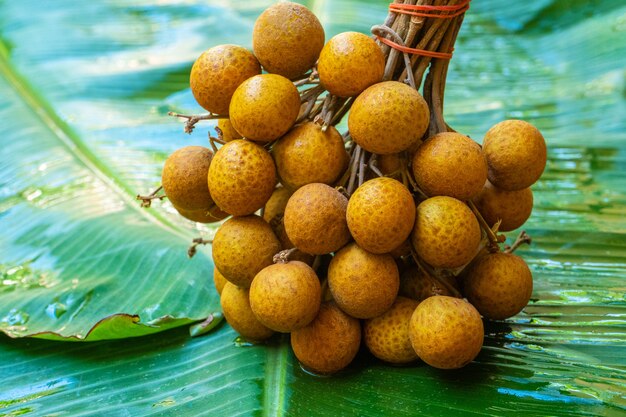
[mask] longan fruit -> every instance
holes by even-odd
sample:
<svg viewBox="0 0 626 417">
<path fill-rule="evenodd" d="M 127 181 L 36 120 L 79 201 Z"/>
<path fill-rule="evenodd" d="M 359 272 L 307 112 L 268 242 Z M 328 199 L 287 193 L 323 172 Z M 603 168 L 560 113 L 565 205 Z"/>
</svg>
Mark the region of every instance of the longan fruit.
<svg viewBox="0 0 626 417">
<path fill-rule="evenodd" d="M 229 214 L 221 210 L 215 205 L 205 209 L 186 210 L 178 207 L 174 205 L 174 207 L 180 215 L 184 217 L 189 220 L 200 223 L 211 223 L 220 221 L 224 219 L 229 216 Z"/>
<path fill-rule="evenodd" d="M 213 152 L 207 148 L 199 146 L 187 146 L 174 151 L 166 160 L 162 172 L 162 185 L 165 193 L 168 198 L 177 209 L 192 211 L 193 210 L 207 210 L 215 204 L 210 193 L 207 180 L 207 176 L 213 157 Z"/>
<path fill-rule="evenodd" d="M 465 366 L 477 356 L 482 347 L 484 336 L 483 322 L 477 310 L 467 301 L 453 297 L 443 296 L 434 296 L 426 299 L 419 304 L 412 315 L 409 328 L 409 334 L 412 345 L 419 358 L 433 367 L 443 369 L 456 369 Z"/>
<path fill-rule="evenodd" d="M 400 281 L 400 287 L 399 294 L 417 301 L 421 301 L 432 296 L 438 295 L 453 296 L 454 294 L 444 285 L 427 274 L 421 269 L 414 265 L 412 265 L 401 274 Z M 458 289 L 457 284 L 453 278 L 447 279 L 442 277 L 452 287 Z"/>
<path fill-rule="evenodd" d="M 249 295 L 249 289 L 237 286 L 227 281 L 223 289 L 220 299 L 223 313 L 226 320 L 234 330 L 238 332 L 243 338 L 253 341 L 261 341 L 270 337 L 274 332 L 262 324 L 255 316 L 250 306 Z"/>
<path fill-rule="evenodd" d="M 219 271 L 216 266 L 215 268 L 214 266 L 213 273 L 213 279 L 215 287 L 217 292 L 221 295 L 222 292 L 225 285 L 228 281 Z"/>
<path fill-rule="evenodd" d="M 412 159 L 412 172 L 419 187 L 428 196 L 446 195 L 461 200 L 471 199 L 480 193 L 487 177 L 487 163 L 479 145 L 467 136 L 452 132 L 444 132 L 431 137 L 424 142 L 417 150 Z"/>
<path fill-rule="evenodd" d="M 274 162 L 271 156 L 263 147 L 246 140 L 234 140 L 222 146 L 215 155 L 208 171 L 208 187 L 212 189 L 212 197 L 220 209 L 234 216 L 243 216 L 251 214 L 263 207 L 270 197 L 275 187 L 276 181 L 276 170 Z"/>
<path fill-rule="evenodd" d="M 217 129 L 219 129 L 218 136 L 220 136 L 220 139 L 226 142 L 230 142 L 230 141 L 238 139 L 242 139 L 242 135 L 237 132 L 232 125 L 229 119 L 219 119 L 217 125 Z"/>
<path fill-rule="evenodd" d="M 247 139 L 259 142 L 270 142 L 284 135 L 293 125 L 299 113 L 301 103 L 298 91 L 292 82 L 283 76 L 275 74 L 261 74 L 250 78 L 243 82 L 235 91 L 232 97 L 229 110 L 230 120 L 234 129 Z"/>
<path fill-rule="evenodd" d="M 293 191 L 284 187 L 280 186 L 275 189 L 267 202 L 264 206 L 262 215 L 263 219 L 269 223 L 278 216 L 283 216 L 284 214 L 285 208 L 289 199 L 293 193 Z"/>
<path fill-rule="evenodd" d="M 293 128 L 273 145 L 272 151 L 281 183 L 287 188 L 295 189 L 310 183 L 323 183 L 331 185 L 340 177 L 347 167 L 349 160 L 342 137 L 335 127 L 329 126 L 327 130 L 323 132 L 321 126 L 312 122 L 306 122 Z"/>
<path fill-rule="evenodd" d="M 411 344 L 409 336 L 409 326 L 412 315 L 419 303 L 420 302 L 411 299 L 399 296 L 389 310 L 377 317 L 364 321 L 363 330 L 363 335 L 365 343 L 371 353 L 376 357 L 382 360 L 390 363 L 399 364 L 411 362 L 417 359 L 418 357 Z"/>
<path fill-rule="evenodd" d="M 411 238 L 413 246 L 417 254 L 430 265 L 439 268 L 456 268 L 467 264 L 474 256 L 478 250 L 481 237 L 481 231 L 478 221 L 470 209 L 462 202 L 451 197 L 444 196 L 430 197 L 418 205 L 415 223 Z"/>
<path fill-rule="evenodd" d="M 254 26 L 252 35 L 253 49 L 256 56 L 265 70 L 270 73 L 279 74 L 291 80 L 303 74 L 315 64 L 324 45 L 325 37 L 324 29 L 315 15 L 303 5 L 291 2 L 282 2 L 273 5 L 266 9 L 257 19 Z"/>
<path fill-rule="evenodd" d="M 331 253 L 343 247 L 351 238 L 346 219 L 346 213 L 348 202 L 347 198 L 337 190 L 325 184 L 317 183 L 312 183 L 299 188 L 290 198 L 285 208 L 284 219 L 285 230 L 289 239 L 297 248 L 306 253 L 316 255 Z"/>
<path fill-rule="evenodd" d="M 366 151 L 378 154 L 392 154 L 407 150 L 413 145 L 419 142 L 428 127 L 430 118 L 430 111 L 426 102 L 418 91 L 403 83 L 395 81 L 385 81 L 370 86 L 358 96 L 351 107 L 348 119 L 348 126 L 352 139 Z"/>
<path fill-rule="evenodd" d="M 219 45 L 204 51 L 193 64 L 190 75 L 190 84 L 193 95 L 197 102 L 209 112 L 222 115 L 228 114 L 231 97 L 239 85 L 247 79 L 261 73 L 261 66 L 253 54 L 245 48 L 235 45 Z"/>
<path fill-rule="evenodd" d="M 358 320 L 346 314 L 331 302 L 325 302 L 321 306 L 317 317 L 308 325 L 291 333 L 291 345 L 295 355 L 304 368 L 319 374 L 329 374 L 337 372 L 350 364 L 358 352 L 361 339 L 361 327 Z"/>
<path fill-rule="evenodd" d="M 529 187 L 539 179 L 545 168 L 547 159 L 547 152 L 545 140 L 539 130 L 529 123 L 521 120 L 507 120 L 494 125 L 486 134 L 483 141 L 483 150 L 489 167 L 488 178 L 491 183 L 502 190 L 515 191 Z"/>
<path fill-rule="evenodd" d="M 533 194 L 530 188 L 513 191 L 502 190 L 496 187 L 487 180 L 484 185 L 483 190 L 473 200 L 478 210 L 487 223 L 491 226 L 495 224 L 498 220 L 502 220 L 498 231 L 505 232 L 515 230 L 524 224 L 531 214 L 533 206 Z"/>
<path fill-rule="evenodd" d="M 377 165 L 383 175 L 388 176 L 394 178 L 400 178 L 399 172 L 403 167 L 405 163 L 406 157 L 406 153 L 402 152 L 389 154 L 378 155 L 377 161 Z"/>
<path fill-rule="evenodd" d="M 465 295 L 468 299 L 485 318 L 500 320 L 514 316 L 522 310 L 528 303 L 532 293 L 533 285 L 532 274 L 525 261 L 520 257 L 511 253 L 496 252 L 485 254 L 472 263 L 463 281 Z"/>
<path fill-rule="evenodd" d="M 314 270 L 305 263 L 298 261 L 292 261 L 285 263 L 278 263 L 267 266 L 256 275 L 250 288 L 250 304 L 255 315 L 261 323 L 273 330 L 285 333 L 299 329 L 309 324 L 317 315 L 320 307 L 321 299 L 321 288 L 319 280 Z"/>
<path fill-rule="evenodd" d="M 380 315 L 389 309 L 397 296 L 399 287 L 399 271 L 395 261 L 391 255 L 385 254 L 374 254 L 363 249 L 355 243 L 351 243 L 336 253 L 331 261 L 328 272 L 328 282 L 333 298 L 341 309 L 353 317 L 363 319 L 372 318 Z"/>
<path fill-rule="evenodd" d="M 353 32 L 343 32 L 330 39 L 323 48 L 320 54 L 317 67 L 321 84 L 332 94 L 341 97 L 350 97 L 358 95 L 370 85 L 380 82 L 384 74 L 385 60 L 382 50 L 372 38 L 361 33 Z"/>
<path fill-rule="evenodd" d="M 349 199 L 347 210 L 347 223 L 353 237 L 359 246 L 368 251 L 377 254 L 388 253 L 400 246 L 409 237 L 415 221 L 416 210 L 412 195 L 408 189 L 397 180 L 385 177 L 380 177 L 367 181 L 359 186 Z"/>
<path fill-rule="evenodd" d="M 281 250 L 280 243 L 269 225 L 261 217 L 254 215 L 230 218 L 216 231 L 212 245 L 212 255 L 215 266 L 223 275 L 226 279 L 236 285 L 243 287 L 249 287 L 256 274 L 267 266 L 272 264 L 273 256 Z"/>
</svg>

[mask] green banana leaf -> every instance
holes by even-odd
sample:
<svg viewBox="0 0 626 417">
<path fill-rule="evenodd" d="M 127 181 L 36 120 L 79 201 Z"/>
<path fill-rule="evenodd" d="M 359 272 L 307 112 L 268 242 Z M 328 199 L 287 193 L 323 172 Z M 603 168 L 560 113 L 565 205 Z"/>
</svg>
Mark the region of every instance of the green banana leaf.
<svg viewBox="0 0 626 417">
<path fill-rule="evenodd" d="M 204 248 L 190 261 L 185 254 L 192 237 L 211 237 L 212 229 L 179 219 L 166 201 L 141 210 L 133 196 L 148 193 L 158 185 L 162 163 L 170 151 L 189 144 L 206 144 L 207 124 L 199 126 L 191 137 L 184 134 L 180 123 L 166 116 L 167 111 L 199 112 L 186 84 L 190 65 L 203 49 L 221 43 L 251 44 L 250 33 L 255 18 L 271 1 L 114 1 L 0 1 L 0 313 L 0 416 L 277 415 L 301 416 L 518 415 L 626 415 L 626 42 L 626 6 L 622 1 L 540 0 L 531 2 L 475 1 L 468 13 L 451 64 L 446 93 L 446 116 L 449 124 L 479 140 L 489 127 L 504 118 L 523 118 L 540 127 L 549 145 L 548 168 L 535 188 L 535 210 L 526 227 L 534 242 L 520 251 L 532 268 L 535 284 L 532 301 L 522 313 L 508 321 L 487 323 L 485 345 L 477 360 L 461 371 L 443 372 L 425 366 L 389 367 L 362 351 L 347 371 L 325 379 L 302 372 L 289 349 L 288 337 L 276 337 L 266 344 L 249 347 L 226 325 L 218 324 L 208 335 L 191 339 L 186 324 L 212 316 L 219 323 L 219 301 L 212 287 L 210 248 Z M 320 17 L 329 37 L 346 29 L 366 32 L 386 16 L 386 2 L 346 0 L 304 2 Z M 66 343 L 42 339 L 93 340 L 89 343 Z"/>
</svg>

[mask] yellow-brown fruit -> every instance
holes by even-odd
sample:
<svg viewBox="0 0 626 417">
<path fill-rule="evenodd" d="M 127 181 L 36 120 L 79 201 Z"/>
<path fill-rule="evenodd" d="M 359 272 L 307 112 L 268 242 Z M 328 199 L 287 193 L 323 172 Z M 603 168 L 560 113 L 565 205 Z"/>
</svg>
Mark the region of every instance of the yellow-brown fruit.
<svg viewBox="0 0 626 417">
<path fill-rule="evenodd" d="M 200 223 L 211 223 L 220 221 L 224 219 L 229 216 L 229 214 L 221 210 L 215 205 L 214 205 L 207 209 L 186 210 L 178 207 L 174 205 L 174 207 L 180 215 L 184 217 L 189 220 Z"/>
<path fill-rule="evenodd" d="M 292 195 L 287 204 L 284 215 L 284 224 L 287 235 L 294 245 L 303 252 L 315 255 L 320 255 L 333 252 L 344 246 L 351 238 L 346 220 L 347 198 L 338 191 L 325 184 L 314 183 L 303 186 Z"/>
<path fill-rule="evenodd" d="M 483 149 L 489 168 L 488 178 L 491 183 L 503 190 L 514 191 L 529 187 L 539 179 L 545 168 L 547 157 L 547 151 L 545 141 L 539 130 L 527 122 L 519 120 L 507 120 L 494 125 L 486 134 L 483 141 Z"/>
<path fill-rule="evenodd" d="M 353 317 L 365 319 L 381 315 L 391 307 L 398 293 L 399 285 L 399 271 L 394 259 L 388 254 L 373 254 L 361 248 L 353 242 L 336 253 L 330 264 L 328 272 L 328 283 L 334 299 L 341 309 Z"/>
<path fill-rule="evenodd" d="M 273 192 L 270 198 L 265 205 L 263 212 L 263 219 L 269 223 L 270 223 L 278 216 L 282 217 L 284 213 L 287 202 L 293 193 L 294 192 L 284 187 L 277 187 Z"/>
<path fill-rule="evenodd" d="M 399 153 L 396 153 L 381 155 L 378 156 L 377 161 L 377 165 L 383 175 L 387 176 L 391 176 L 393 178 L 399 178 L 400 171 L 406 163 L 406 154 L 403 152 Z"/>
<path fill-rule="evenodd" d="M 387 362 L 399 364 L 406 363 L 416 360 L 418 357 L 413 348 L 409 336 L 409 326 L 412 315 L 419 302 L 402 296 L 397 298 L 392 307 L 380 316 L 364 321 L 363 332 L 365 344 L 373 355 L 382 360 Z"/>
<path fill-rule="evenodd" d="M 253 280 L 250 290 L 250 303 L 255 316 L 266 326 L 278 332 L 291 332 L 307 325 L 315 318 L 319 310 L 321 301 L 321 288 L 319 280 L 314 270 L 305 263 L 298 261 L 291 261 L 287 263 L 279 263 L 268 266 L 259 272 Z"/>
<path fill-rule="evenodd" d="M 481 193 L 477 196 L 473 200 L 482 216 L 489 225 L 493 226 L 498 220 L 502 220 L 498 231 L 505 232 L 515 230 L 524 224 L 531 214 L 533 206 L 533 194 L 530 188 L 513 191 L 502 190 L 496 187 L 487 180 Z"/>
<path fill-rule="evenodd" d="M 412 170 L 416 181 L 421 190 L 428 196 L 446 195 L 461 200 L 468 200 L 479 194 L 487 177 L 487 163 L 479 145 L 467 136 L 452 132 L 444 132 L 431 137 L 424 142 L 417 150 L 412 159 Z"/>
<path fill-rule="evenodd" d="M 276 73 L 291 79 L 303 74 L 315 64 L 324 45 L 325 37 L 324 29 L 315 15 L 303 5 L 291 2 L 280 2 L 269 7 L 258 17 L 255 23 L 252 36 L 254 53 L 266 71 L 270 73 Z"/>
<path fill-rule="evenodd" d="M 271 155 L 262 147 L 247 140 L 234 140 L 222 146 L 215 155 L 208 172 L 208 187 L 213 190 L 211 195 L 220 209 L 234 216 L 242 216 L 251 214 L 264 206 L 270 197 L 276 185 L 276 169 Z"/>
<path fill-rule="evenodd" d="M 465 366 L 477 356 L 482 347 L 484 335 L 483 324 L 479 313 L 471 304 L 464 300 L 446 296 L 433 296 L 421 302 L 415 310 L 411 318 L 409 332 L 411 343 L 418 356 L 425 362 L 434 367 L 442 369 L 456 369 Z"/>
<path fill-rule="evenodd" d="M 288 188 L 295 189 L 310 183 L 323 183 L 331 185 L 340 177 L 347 167 L 349 158 L 341 135 L 332 125 L 324 133 L 317 123 L 308 122 L 296 126 L 274 144 L 272 151 L 281 183 Z"/>
<path fill-rule="evenodd" d="M 427 104 L 419 92 L 407 85 L 396 81 L 386 81 L 371 86 L 361 93 L 354 102 L 351 108 L 348 119 L 348 126 L 352 139 L 364 149 L 370 152 L 380 154 L 391 154 L 403 151 L 418 143 L 428 127 L 430 118 L 430 112 Z"/>
<path fill-rule="evenodd" d="M 301 103 L 298 91 L 294 84 L 285 77 L 275 74 L 261 74 L 248 79 L 241 84 L 233 94 L 230 106 L 230 120 L 234 129 L 247 139 L 260 142 L 270 142 L 282 136 L 292 127 L 298 115 Z"/>
<path fill-rule="evenodd" d="M 216 267 L 214 267 L 213 272 L 213 279 L 215 287 L 217 292 L 221 295 L 222 292 L 225 285 L 228 281 L 219 271 Z"/>
<path fill-rule="evenodd" d="M 243 47 L 235 45 L 218 45 L 203 52 L 193 65 L 190 74 L 190 82 L 191 90 L 197 102 L 209 112 L 222 115 L 228 114 L 231 98 L 234 92 L 240 84 L 249 78 L 261 73 L 261 66 L 252 53 Z"/>
<path fill-rule="evenodd" d="M 408 238 L 397 247 L 390 251 L 389 254 L 395 259 L 401 258 L 403 257 L 407 257 L 411 255 L 411 242 L 410 238 Z"/>
<path fill-rule="evenodd" d="M 378 254 L 387 253 L 397 248 L 409 237 L 415 221 L 416 210 L 412 195 L 406 187 L 398 181 L 387 177 L 379 177 L 362 183 L 349 199 L 347 210 L 347 222 L 351 233 L 357 244 L 367 251 Z"/>
<path fill-rule="evenodd" d="M 269 338 L 274 332 L 262 324 L 255 316 L 250 306 L 249 295 L 249 289 L 240 287 L 228 282 L 224 286 L 220 299 L 223 313 L 226 320 L 234 330 L 238 332 L 243 338 L 253 341 L 260 341 Z"/>
<path fill-rule="evenodd" d="M 453 296 L 453 293 L 443 284 L 423 272 L 421 269 L 414 265 L 412 265 L 401 274 L 400 281 L 400 287 L 399 294 L 417 301 L 421 301 L 429 297 L 437 295 Z M 456 282 L 452 277 L 448 278 L 442 277 L 452 287 L 458 290 Z"/>
<path fill-rule="evenodd" d="M 353 32 L 344 32 L 335 36 L 328 41 L 321 51 L 317 67 L 321 83 L 330 93 L 342 97 L 350 97 L 358 95 L 369 86 L 381 81 L 384 73 L 385 59 L 381 49 L 372 38 L 361 33 Z"/>
<path fill-rule="evenodd" d="M 532 293 L 533 285 L 532 274 L 525 261 L 520 257 L 510 253 L 497 252 L 483 255 L 472 264 L 463 281 L 465 294 L 468 299 L 484 317 L 497 320 L 505 319 L 516 315 L 527 305 Z"/>
<path fill-rule="evenodd" d="M 451 197 L 443 196 L 428 198 L 418 206 L 415 224 L 411 238 L 413 246 L 418 255 L 430 265 L 440 268 L 456 268 L 467 264 L 474 256 L 478 250 L 481 237 L 481 231 L 478 221 L 470 209 L 462 202 Z"/>
<path fill-rule="evenodd" d="M 238 139 L 242 139 L 242 135 L 237 132 L 232 125 L 229 119 L 219 119 L 217 125 L 217 129 L 219 129 L 218 135 L 220 139 L 226 142 L 230 142 L 230 141 Z"/>
<path fill-rule="evenodd" d="M 304 368 L 319 374 L 329 374 L 337 372 L 350 364 L 358 352 L 361 339 L 361 327 L 358 320 L 349 316 L 342 311 L 332 302 L 328 302 L 321 305 L 318 315 L 309 325 L 291 333 L 291 345 L 295 355 Z"/>
<path fill-rule="evenodd" d="M 242 287 L 249 287 L 256 274 L 267 266 L 272 264 L 273 256 L 281 250 L 280 243 L 267 222 L 255 215 L 241 217 L 235 217 L 228 220 L 217 230 L 212 245 L 212 254 L 215 266 L 229 282 Z"/>
<path fill-rule="evenodd" d="M 199 146 L 188 146 L 179 149 L 172 153 L 166 160 L 162 172 L 162 185 L 165 193 L 168 198 L 178 209 L 189 210 L 198 210 L 207 209 L 214 205 L 207 181 L 207 174 L 213 158 L 213 154 L 209 149 Z"/>
</svg>

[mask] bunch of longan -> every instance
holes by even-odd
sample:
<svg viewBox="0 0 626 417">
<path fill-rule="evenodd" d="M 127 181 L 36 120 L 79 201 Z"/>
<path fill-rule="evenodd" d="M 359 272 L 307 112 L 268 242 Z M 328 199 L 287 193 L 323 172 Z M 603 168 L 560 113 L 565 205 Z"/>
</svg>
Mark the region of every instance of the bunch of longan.
<svg viewBox="0 0 626 417">
<path fill-rule="evenodd" d="M 350 364 L 363 341 L 374 356 L 391 363 L 408 363 L 419 358 L 436 368 L 460 368 L 474 359 L 483 345 L 483 319 L 504 319 L 519 313 L 531 298 L 532 276 L 527 264 L 510 249 L 501 250 L 502 232 L 519 228 L 530 215 L 534 199 L 529 187 L 538 180 L 546 165 L 546 146 L 540 131 L 522 120 L 501 121 L 486 133 L 482 146 L 463 134 L 451 131 L 428 135 L 432 110 L 419 92 L 404 82 L 383 80 L 386 55 L 374 38 L 355 32 L 340 33 L 325 43 L 325 32 L 315 15 L 302 5 L 283 1 L 268 8 L 257 18 L 253 33 L 253 53 L 237 45 L 221 45 L 208 49 L 196 60 L 191 71 L 191 90 L 198 103 L 219 121 L 213 150 L 193 145 L 178 150 L 166 160 L 161 180 L 166 195 L 181 215 L 193 221 L 208 223 L 229 218 L 218 227 L 212 243 L 215 281 L 226 321 L 245 339 L 262 342 L 276 332 L 291 333 L 292 350 L 305 368 L 318 373 L 333 373 Z M 348 131 L 343 135 L 333 126 L 348 113 Z"/>
</svg>

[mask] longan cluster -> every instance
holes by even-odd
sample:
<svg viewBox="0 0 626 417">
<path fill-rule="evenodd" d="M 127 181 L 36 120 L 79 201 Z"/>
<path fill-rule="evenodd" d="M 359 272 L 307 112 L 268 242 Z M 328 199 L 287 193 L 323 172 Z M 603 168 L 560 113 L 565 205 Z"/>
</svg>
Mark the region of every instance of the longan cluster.
<svg viewBox="0 0 626 417">
<path fill-rule="evenodd" d="M 253 52 L 235 45 L 218 45 L 201 54 L 191 70 L 191 91 L 200 105 L 219 119 L 215 149 L 188 146 L 173 153 L 164 164 L 162 181 L 165 193 L 180 214 L 194 221 L 211 222 L 229 218 L 218 227 L 213 242 L 214 278 L 226 320 L 243 338 L 260 342 L 275 333 L 290 333 L 294 353 L 306 369 L 325 374 L 339 371 L 354 359 L 362 340 L 373 355 L 388 363 L 407 363 L 420 359 L 436 368 L 459 368 L 474 360 L 483 345 L 483 318 L 501 320 L 519 313 L 529 301 L 532 290 L 532 276 L 527 264 L 510 250 L 501 251 L 499 232 L 518 229 L 529 217 L 534 203 L 530 186 L 538 180 L 546 164 L 546 145 L 540 132 L 526 121 L 508 120 L 497 124 L 486 133 L 482 146 L 466 135 L 452 131 L 432 134 L 430 105 L 414 87 L 398 81 L 383 81 L 386 54 L 372 37 L 353 32 L 340 33 L 325 43 L 325 32 L 315 15 L 302 5 L 283 1 L 268 8 L 258 17 L 253 30 Z M 347 113 L 348 132 L 342 134 L 333 126 Z"/>
</svg>

